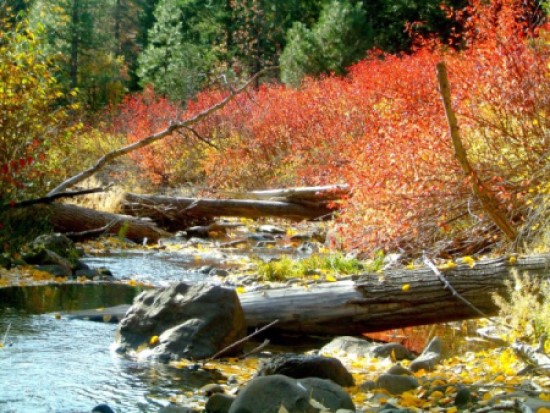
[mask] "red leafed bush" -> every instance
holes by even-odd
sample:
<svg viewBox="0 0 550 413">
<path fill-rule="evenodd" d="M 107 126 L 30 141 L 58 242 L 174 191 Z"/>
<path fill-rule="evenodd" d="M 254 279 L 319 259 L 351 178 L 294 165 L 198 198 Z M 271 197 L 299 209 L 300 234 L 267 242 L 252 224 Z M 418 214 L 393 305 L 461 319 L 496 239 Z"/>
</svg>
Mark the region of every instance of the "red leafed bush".
<svg viewBox="0 0 550 413">
<path fill-rule="evenodd" d="M 517 228 L 521 226 L 535 197 L 550 192 L 548 159 L 550 147 L 548 37 L 528 2 L 501 0 L 487 3 L 473 0 L 466 12 L 454 14 L 467 17 L 463 42 L 466 48 L 459 52 L 448 50 L 444 45 L 420 44 L 412 55 L 393 56 L 373 51 L 361 62 L 352 67 L 346 77 L 328 76 L 319 80 L 307 80 L 298 90 L 272 84 L 241 95 L 220 111 L 202 121 L 195 130 L 216 144 L 220 150 L 202 150 L 201 161 L 207 184 L 213 187 L 255 188 L 273 186 L 308 185 L 348 182 L 354 191 L 337 222 L 345 247 L 370 251 L 376 249 L 416 251 L 429 250 L 447 254 L 480 252 L 502 238 L 473 195 L 471 185 L 454 156 L 436 77 L 436 64 L 443 59 L 448 65 L 454 103 L 470 162 L 499 201 L 502 210 Z M 221 91 L 203 92 L 190 106 L 186 117 L 220 100 L 225 94 Z M 168 140 L 161 152 L 165 163 L 173 144 Z M 151 172 L 155 159 L 147 160 Z M 149 124 L 141 130 L 155 130 Z"/>
</svg>

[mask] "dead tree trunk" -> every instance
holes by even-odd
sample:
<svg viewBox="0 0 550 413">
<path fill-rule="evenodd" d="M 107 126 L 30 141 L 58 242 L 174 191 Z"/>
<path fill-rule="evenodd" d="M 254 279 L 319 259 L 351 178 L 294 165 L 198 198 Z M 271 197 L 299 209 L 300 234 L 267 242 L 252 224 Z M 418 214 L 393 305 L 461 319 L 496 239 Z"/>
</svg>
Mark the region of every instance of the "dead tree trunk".
<svg viewBox="0 0 550 413">
<path fill-rule="evenodd" d="M 315 219 L 328 216 L 335 211 L 325 203 L 314 203 L 307 205 L 303 205 L 293 202 L 241 199 L 224 199 L 172 197 L 156 195 L 140 195 L 129 193 L 124 196 L 122 211 L 126 214 L 150 218 L 161 226 L 165 226 L 171 229 L 184 229 L 198 219 L 211 219 L 223 216 L 245 217 L 249 218 L 270 217 L 278 217 L 298 221 L 310 219 Z"/>
<path fill-rule="evenodd" d="M 108 226 L 109 228 L 108 232 L 116 234 L 122 234 L 127 238 L 133 241 L 140 243 L 146 238 L 151 242 L 156 242 L 159 238 L 168 236 L 171 234 L 156 226 L 153 222 L 139 219 L 129 216 L 104 212 L 67 204 L 54 203 L 48 206 L 36 207 L 38 212 L 40 208 L 46 208 L 55 231 L 62 232 L 81 232 L 88 231 Z"/>
<path fill-rule="evenodd" d="M 246 293 L 239 296 L 249 330 L 263 327 L 275 320 L 280 321 L 269 329 L 268 334 L 288 333 L 310 335 L 358 335 L 362 333 L 381 331 L 408 326 L 454 321 L 479 317 L 479 313 L 453 295 L 451 291 L 445 288 L 440 278 L 429 269 L 391 271 L 384 274 L 361 275 L 357 280 L 326 283 L 307 287 L 291 287 Z M 492 299 L 493 293 L 506 294 L 506 280 L 510 280 L 515 271 L 545 278 L 550 277 L 550 254 L 521 258 L 513 265 L 507 258 L 479 261 L 473 268 L 463 264 L 452 270 L 442 272 L 445 278 L 459 294 L 485 314 L 496 315 L 497 309 Z M 130 305 L 106 310 L 113 321 L 122 319 Z M 72 313 L 72 318 L 88 318 L 98 316 L 95 309 Z"/>
<path fill-rule="evenodd" d="M 360 276 L 357 281 L 346 281 L 322 284 L 317 286 L 285 288 L 242 294 L 240 298 L 249 329 L 258 328 L 276 319 L 278 323 L 269 330 L 273 332 L 286 332 L 317 335 L 353 335 L 409 326 L 452 321 L 479 317 L 479 314 L 445 289 L 440 279 L 430 269 L 394 271 L 382 276 L 377 274 Z M 550 273 L 550 255 L 517 259 L 517 265 L 512 265 L 505 259 L 480 261 L 472 268 L 465 264 L 443 274 L 457 292 L 485 314 L 496 315 L 497 309 L 492 299 L 492 293 L 506 294 L 505 281 L 509 280 L 513 271 L 527 271 L 531 274 L 548 277 Z"/>
</svg>

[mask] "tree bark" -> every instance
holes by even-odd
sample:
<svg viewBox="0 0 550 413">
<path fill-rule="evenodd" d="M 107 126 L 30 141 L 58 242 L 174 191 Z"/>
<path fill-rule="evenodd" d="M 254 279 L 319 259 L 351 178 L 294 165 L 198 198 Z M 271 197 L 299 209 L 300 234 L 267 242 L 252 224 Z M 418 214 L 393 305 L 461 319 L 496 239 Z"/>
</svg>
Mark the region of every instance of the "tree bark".
<svg viewBox="0 0 550 413">
<path fill-rule="evenodd" d="M 45 207 L 40 208 L 47 208 L 55 231 L 62 232 L 81 232 L 88 231 L 107 226 L 112 223 L 108 231 L 115 234 L 122 234 L 127 238 L 135 242 L 142 243 L 145 238 L 152 242 L 156 242 L 159 238 L 168 236 L 171 234 L 156 226 L 153 222 L 139 219 L 129 216 L 104 212 L 67 204 L 55 203 Z M 39 207 L 36 207 L 39 214 Z"/>
<path fill-rule="evenodd" d="M 292 202 L 240 199 L 223 199 L 172 197 L 156 195 L 140 195 L 129 193 L 124 196 L 122 207 L 122 212 L 133 216 L 148 217 L 160 225 L 173 229 L 184 229 L 195 220 L 202 218 L 212 218 L 224 216 L 255 218 L 264 217 L 276 217 L 299 221 L 309 219 L 315 219 L 331 215 L 335 211 L 325 203 L 314 203 L 303 205 Z"/>
<path fill-rule="evenodd" d="M 449 290 L 445 288 L 439 277 L 428 269 L 413 270 L 397 270 L 382 274 L 359 275 L 356 280 L 327 283 L 307 287 L 297 286 L 239 294 L 239 296 L 249 330 L 260 328 L 276 320 L 280 320 L 268 330 L 268 334 L 287 333 L 309 335 L 356 335 L 409 326 L 455 321 L 479 317 L 479 313 L 464 303 Z M 458 293 L 485 314 L 496 315 L 498 310 L 492 299 L 494 292 L 506 296 L 506 281 L 511 279 L 514 272 L 526 272 L 532 276 L 550 277 L 550 254 L 521 258 L 515 264 L 511 264 L 509 259 L 504 258 L 480 261 L 473 266 L 461 265 L 451 270 L 443 272 L 446 279 Z M 107 309 L 113 321 L 122 319 L 130 305 Z M 69 315 L 74 318 L 88 318 L 96 314 L 97 310 L 77 312 Z"/>
<path fill-rule="evenodd" d="M 476 171 L 471 165 L 468 159 L 467 154 L 462 142 L 456 116 L 452 107 L 450 87 L 448 79 L 446 66 L 444 62 L 439 62 L 437 65 L 438 81 L 440 86 L 440 91 L 442 98 L 450 131 L 451 139 L 455 152 L 455 156 L 462 168 L 466 176 L 471 179 L 472 189 L 474 193 L 480 201 L 483 208 L 488 214 L 496 225 L 506 236 L 511 241 L 515 241 L 517 236 L 517 232 L 501 209 L 498 200 L 491 191 L 489 187 L 482 181 Z"/>
<path fill-rule="evenodd" d="M 354 335 L 416 325 L 446 322 L 479 317 L 478 313 L 465 304 L 444 287 L 438 276 L 428 269 L 393 271 L 382 276 L 377 274 L 360 276 L 356 281 L 345 281 L 321 284 L 317 286 L 284 288 L 241 294 L 240 297 L 248 327 L 252 329 L 265 325 L 276 319 L 280 321 L 269 331 L 317 335 Z M 550 255 L 517 259 L 517 265 L 511 265 L 507 258 L 481 261 L 472 268 L 464 264 L 444 273 L 445 277 L 458 293 L 485 314 L 495 315 L 498 310 L 492 299 L 493 293 L 506 294 L 506 280 L 510 279 L 513 271 L 527 271 L 531 274 L 546 277 L 550 276 Z"/>
</svg>

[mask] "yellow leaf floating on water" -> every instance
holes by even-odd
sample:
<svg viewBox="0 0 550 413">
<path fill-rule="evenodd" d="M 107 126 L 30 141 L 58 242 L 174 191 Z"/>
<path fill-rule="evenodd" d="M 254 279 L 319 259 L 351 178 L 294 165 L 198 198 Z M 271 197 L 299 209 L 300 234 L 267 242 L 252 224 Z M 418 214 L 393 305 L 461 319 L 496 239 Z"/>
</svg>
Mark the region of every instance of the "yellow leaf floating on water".
<svg viewBox="0 0 550 413">
<path fill-rule="evenodd" d="M 242 286 L 237 286 L 235 290 L 236 290 L 237 294 L 241 294 L 246 292 L 246 288 Z"/>
<path fill-rule="evenodd" d="M 335 277 L 331 275 L 327 275 L 325 279 L 327 280 L 325 281 L 331 282 L 335 282 L 337 281 Z"/>
<path fill-rule="evenodd" d="M 538 409 L 537 408 L 536 413 L 550 413 L 550 408 L 544 407 L 542 407 Z"/>
<path fill-rule="evenodd" d="M 403 292 L 408 292 L 410 289 L 410 284 L 406 284 L 402 285 L 402 288 L 401 288 Z"/>
<path fill-rule="evenodd" d="M 131 279 L 128 283 L 129 285 L 134 287 L 137 286 L 138 283 L 137 282 L 135 279 Z"/>
</svg>

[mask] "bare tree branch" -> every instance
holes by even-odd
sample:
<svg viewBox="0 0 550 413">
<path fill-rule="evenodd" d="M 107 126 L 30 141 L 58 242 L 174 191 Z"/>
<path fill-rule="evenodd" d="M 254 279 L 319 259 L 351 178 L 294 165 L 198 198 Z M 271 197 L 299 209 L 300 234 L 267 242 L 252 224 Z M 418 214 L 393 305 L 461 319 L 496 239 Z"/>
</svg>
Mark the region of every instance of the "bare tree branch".
<svg viewBox="0 0 550 413">
<path fill-rule="evenodd" d="M 99 187 L 95 188 L 76 191 L 72 191 L 60 192 L 43 197 L 34 199 L 27 200 L 7 205 L 0 205 L 0 211 L 5 210 L 12 208 L 22 208 L 38 204 L 45 204 L 50 203 L 58 199 L 65 198 L 74 197 L 89 194 L 103 192 L 107 190 L 107 187 Z"/>
<path fill-rule="evenodd" d="M 237 95 L 248 88 L 257 79 L 273 68 L 266 68 L 255 75 L 239 88 L 231 91 L 229 95 L 219 102 L 190 118 L 183 121 L 172 121 L 167 128 L 159 132 L 146 137 L 138 141 L 108 153 L 103 156 L 91 167 L 64 181 L 48 193 L 48 197 L 61 192 L 73 185 L 84 180 L 100 170 L 107 164 L 113 160 L 136 150 L 145 147 L 170 135 L 174 132 L 183 128 L 187 128 L 203 119 L 222 108 L 228 103 Z"/>
</svg>

